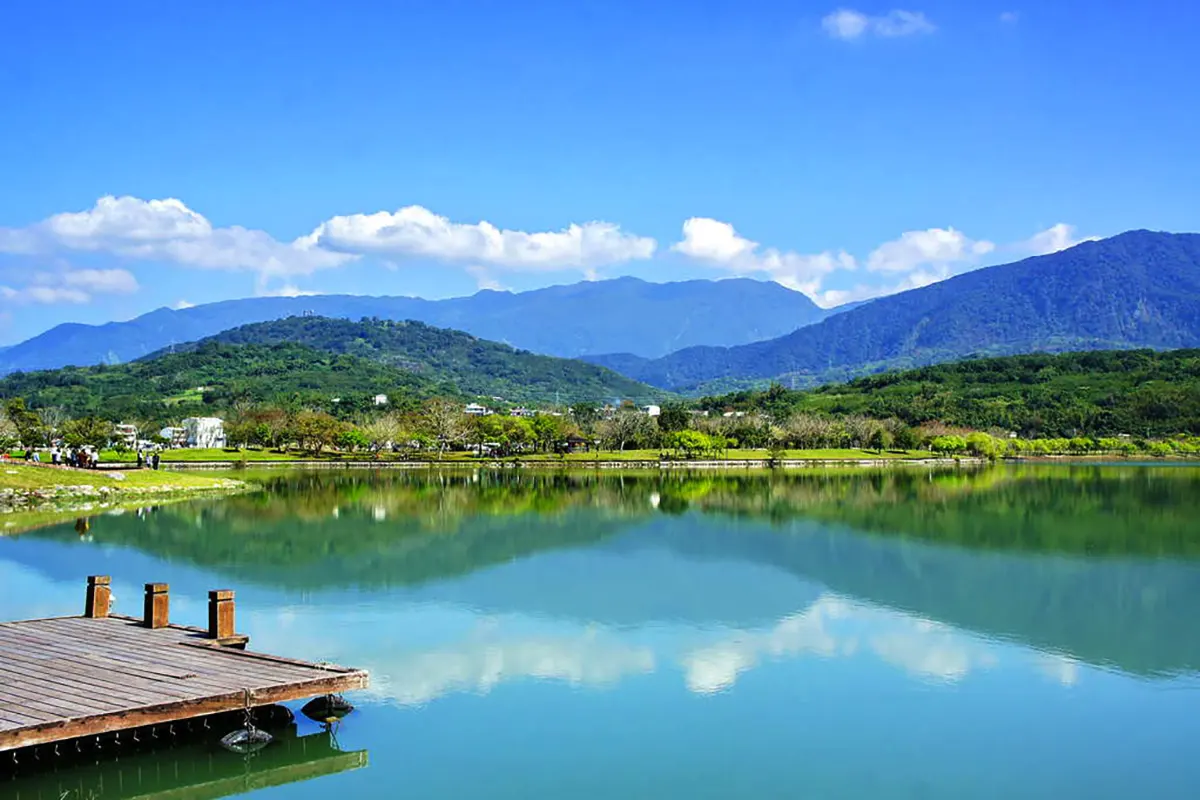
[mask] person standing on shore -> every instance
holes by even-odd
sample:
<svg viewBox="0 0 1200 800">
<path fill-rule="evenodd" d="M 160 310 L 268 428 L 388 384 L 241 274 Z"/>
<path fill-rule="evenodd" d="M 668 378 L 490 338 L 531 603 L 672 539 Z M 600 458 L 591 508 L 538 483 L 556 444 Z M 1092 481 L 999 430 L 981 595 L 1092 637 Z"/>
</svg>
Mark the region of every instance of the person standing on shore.
<svg viewBox="0 0 1200 800">
<path fill-rule="evenodd" d="M 160 454 L 156 451 L 152 457 L 152 464 L 154 470 L 158 470 L 160 463 Z"/>
</svg>

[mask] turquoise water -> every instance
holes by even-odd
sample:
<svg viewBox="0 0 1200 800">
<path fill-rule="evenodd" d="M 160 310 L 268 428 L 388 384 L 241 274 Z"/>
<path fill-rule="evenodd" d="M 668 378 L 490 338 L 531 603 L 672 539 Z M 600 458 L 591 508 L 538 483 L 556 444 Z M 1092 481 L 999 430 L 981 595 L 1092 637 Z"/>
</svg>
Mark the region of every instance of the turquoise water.
<svg viewBox="0 0 1200 800">
<path fill-rule="evenodd" d="M 203 625 L 207 589 L 236 588 L 239 630 L 251 634 L 253 649 L 368 668 L 373 688 L 350 697 L 358 706 L 329 743 L 317 725 L 300 718 L 298 736 L 332 752 L 364 752 L 366 767 L 252 792 L 261 797 L 554 798 L 1135 798 L 1192 798 L 1200 786 L 1200 471 L 1193 468 L 1020 468 L 977 472 L 835 472 L 782 476 L 327 473 L 270 475 L 264 493 L 96 518 L 84 539 L 69 524 L 0 539 L 0 618 L 80 613 L 86 574 L 112 574 L 119 613 L 139 614 L 142 582 L 170 582 L 173 621 Z M 0 796 L 124 797 L 109 764 L 0 783 Z M 188 787 L 188 764 L 226 755 L 187 748 L 130 763 L 174 765 L 155 790 Z"/>
</svg>

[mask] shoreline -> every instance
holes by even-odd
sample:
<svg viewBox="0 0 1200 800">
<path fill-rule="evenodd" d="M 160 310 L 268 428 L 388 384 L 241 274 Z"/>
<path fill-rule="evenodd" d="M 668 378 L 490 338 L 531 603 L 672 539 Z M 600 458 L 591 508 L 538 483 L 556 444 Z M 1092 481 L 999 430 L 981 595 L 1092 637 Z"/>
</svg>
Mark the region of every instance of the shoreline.
<svg viewBox="0 0 1200 800">
<path fill-rule="evenodd" d="M 0 466 L 0 521 L 0 534 L 10 532 L 15 518 L 83 514 L 127 507 L 133 508 L 195 498 L 233 494 L 254 488 L 251 483 L 228 476 L 187 475 L 181 472 L 122 471 L 117 469 L 85 470 L 45 465 L 22 465 L 7 463 Z"/>
<path fill-rule="evenodd" d="M 599 470 L 685 470 L 806 469 L 836 466 L 872 468 L 889 466 L 975 466 L 989 463 L 987 459 L 971 457 L 957 459 L 937 457 L 925 459 L 887 458 L 839 459 L 787 459 L 774 464 L 768 459 L 740 459 L 676 461 L 654 460 L 508 460 L 385 461 L 267 460 L 244 462 L 244 467 L 235 466 L 236 461 L 176 462 L 163 462 L 162 470 L 185 472 L 195 470 L 239 471 L 243 469 L 287 469 L 389 469 L 412 470 L 443 469 L 487 469 L 494 470 L 517 469 Z"/>
</svg>

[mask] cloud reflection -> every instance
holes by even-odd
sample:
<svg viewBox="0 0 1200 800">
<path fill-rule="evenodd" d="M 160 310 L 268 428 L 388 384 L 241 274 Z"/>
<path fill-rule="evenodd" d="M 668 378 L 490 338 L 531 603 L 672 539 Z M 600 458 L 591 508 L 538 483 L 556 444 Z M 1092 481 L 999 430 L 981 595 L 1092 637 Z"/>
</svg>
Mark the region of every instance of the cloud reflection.
<svg viewBox="0 0 1200 800">
<path fill-rule="evenodd" d="M 652 673 L 656 665 L 655 655 L 649 648 L 624 644 L 611 635 L 589 631 L 580 636 L 545 636 L 504 640 L 494 636 L 479 640 L 470 640 L 418 653 L 398 654 L 372 668 L 372 692 L 400 705 L 421 705 L 444 695 L 459 692 L 486 694 L 501 683 L 529 678 L 562 682 L 575 686 L 595 687 L 613 684 L 627 675 Z"/>
<path fill-rule="evenodd" d="M 680 660 L 688 688 L 702 695 L 727 690 L 735 684 L 739 675 L 768 659 L 792 658 L 806 654 L 824 658 L 847 657 L 865 651 L 919 679 L 955 682 L 963 679 L 974 669 L 995 666 L 997 658 L 988 646 L 948 626 L 895 611 L 862 605 L 831 595 L 824 595 L 805 611 L 785 618 L 772 628 L 761 632 L 737 632 L 726 639 L 685 653 Z"/>
</svg>

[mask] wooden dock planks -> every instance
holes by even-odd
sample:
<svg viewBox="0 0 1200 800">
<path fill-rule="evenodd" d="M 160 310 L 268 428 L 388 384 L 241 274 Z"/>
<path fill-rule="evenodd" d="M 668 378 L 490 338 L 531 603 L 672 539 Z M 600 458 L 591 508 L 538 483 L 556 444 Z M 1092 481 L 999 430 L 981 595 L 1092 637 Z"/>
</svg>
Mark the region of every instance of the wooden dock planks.
<svg viewBox="0 0 1200 800">
<path fill-rule="evenodd" d="M 156 629 L 145 628 L 140 620 L 123 617 L 67 617 L 0 623 L 0 751 L 241 709 L 248 700 L 254 707 L 367 687 L 368 677 L 364 671 L 309 663 L 216 645 L 197 629 L 171 625 Z"/>
</svg>

